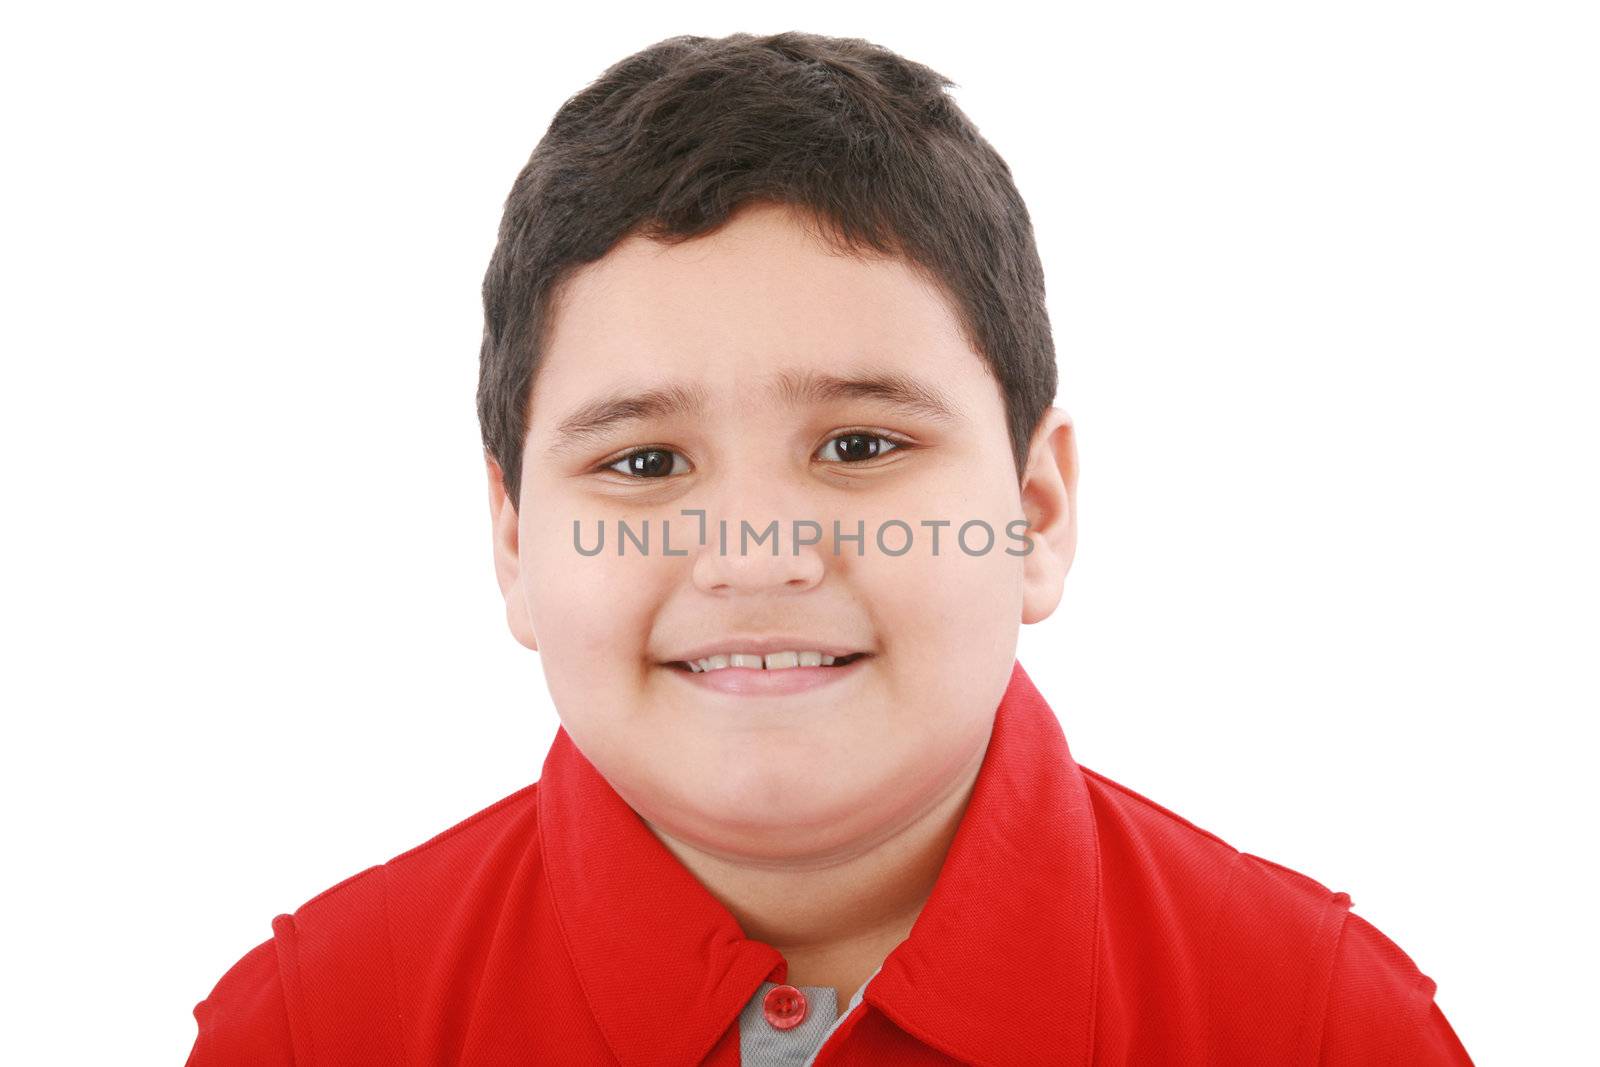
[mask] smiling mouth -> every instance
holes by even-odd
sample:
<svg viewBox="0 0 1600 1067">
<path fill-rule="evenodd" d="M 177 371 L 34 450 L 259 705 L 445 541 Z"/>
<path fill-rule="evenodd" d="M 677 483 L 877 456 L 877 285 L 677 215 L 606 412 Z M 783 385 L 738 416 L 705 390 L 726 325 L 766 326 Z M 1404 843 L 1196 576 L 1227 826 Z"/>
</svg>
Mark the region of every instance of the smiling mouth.
<svg viewBox="0 0 1600 1067">
<path fill-rule="evenodd" d="M 719 667 L 714 667 L 706 671 L 695 671 L 687 661 L 672 661 L 664 666 L 687 673 L 716 673 L 722 671 L 757 671 L 763 673 L 778 673 L 790 670 L 799 670 L 801 666 L 783 667 L 771 667 L 746 665 Z M 858 652 L 834 658 L 831 664 L 816 664 L 814 669 L 834 669 L 847 666 L 852 663 L 870 656 L 868 652 Z"/>
</svg>

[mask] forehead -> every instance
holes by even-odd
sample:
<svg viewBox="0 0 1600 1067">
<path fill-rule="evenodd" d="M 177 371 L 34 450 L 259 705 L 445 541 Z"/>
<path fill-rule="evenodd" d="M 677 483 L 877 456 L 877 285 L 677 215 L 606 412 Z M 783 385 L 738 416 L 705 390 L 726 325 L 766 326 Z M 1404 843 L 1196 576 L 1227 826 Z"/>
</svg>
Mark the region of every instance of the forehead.
<svg viewBox="0 0 1600 1067">
<path fill-rule="evenodd" d="M 936 383 L 948 395 L 998 390 L 983 363 L 962 338 L 958 323 L 939 287 L 899 257 L 847 255 L 821 242 L 786 206 L 748 205 L 719 230 L 673 246 L 631 236 L 568 280 L 555 305 L 533 397 L 532 429 L 564 408 L 610 386 L 691 379 L 704 382 L 711 392 L 748 391 L 750 400 L 766 395 L 774 374 L 812 371 L 839 374 L 894 371 Z"/>
</svg>

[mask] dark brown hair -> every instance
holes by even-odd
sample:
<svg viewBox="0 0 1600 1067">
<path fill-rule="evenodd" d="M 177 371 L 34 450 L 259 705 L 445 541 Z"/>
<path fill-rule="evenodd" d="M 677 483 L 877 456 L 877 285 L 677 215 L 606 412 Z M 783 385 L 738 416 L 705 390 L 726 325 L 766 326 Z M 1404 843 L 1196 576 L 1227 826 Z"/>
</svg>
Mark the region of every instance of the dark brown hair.
<svg viewBox="0 0 1600 1067">
<path fill-rule="evenodd" d="M 1034 428 L 1056 395 L 1057 371 L 1040 263 L 1028 214 L 1005 162 L 944 90 L 955 83 L 933 70 L 864 40 L 785 31 L 778 34 L 671 37 L 623 59 L 562 105 L 511 189 L 483 286 L 485 318 L 477 402 L 484 447 L 498 465 L 514 507 L 518 499 L 530 396 L 560 284 L 578 267 L 600 259 L 621 239 L 637 233 L 671 245 L 714 230 L 747 201 L 791 204 L 817 225 L 817 235 L 845 254 L 899 255 L 946 293 L 967 342 L 989 367 L 1002 392 L 1019 480 Z"/>
</svg>

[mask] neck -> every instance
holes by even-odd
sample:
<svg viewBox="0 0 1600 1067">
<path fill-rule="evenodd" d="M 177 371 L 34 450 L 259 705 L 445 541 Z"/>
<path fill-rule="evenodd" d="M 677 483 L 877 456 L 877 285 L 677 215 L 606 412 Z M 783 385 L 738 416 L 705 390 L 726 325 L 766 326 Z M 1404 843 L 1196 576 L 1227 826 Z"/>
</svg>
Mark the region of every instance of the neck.
<svg viewBox="0 0 1600 1067">
<path fill-rule="evenodd" d="M 982 750 L 945 793 L 905 822 L 874 839 L 825 855 L 760 862 L 708 851 L 681 841 L 647 823 L 653 833 L 734 917 L 747 937 L 770 944 L 786 957 L 789 984 L 834 986 L 842 1012 L 849 998 L 895 946 L 905 939 L 930 894 L 969 800 L 982 760 Z"/>
</svg>

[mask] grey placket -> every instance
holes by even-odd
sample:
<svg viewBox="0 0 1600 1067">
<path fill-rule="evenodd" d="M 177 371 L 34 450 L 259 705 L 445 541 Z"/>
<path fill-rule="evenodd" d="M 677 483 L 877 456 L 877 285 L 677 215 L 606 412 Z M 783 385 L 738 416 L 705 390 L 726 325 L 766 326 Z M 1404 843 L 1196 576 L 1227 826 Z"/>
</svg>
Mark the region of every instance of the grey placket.
<svg viewBox="0 0 1600 1067">
<path fill-rule="evenodd" d="M 860 1004 L 867 986 L 881 969 L 881 964 L 853 995 L 844 1014 L 837 1013 L 837 992 L 831 987 L 797 986 L 808 1002 L 807 1016 L 799 1024 L 787 1030 L 778 1029 L 767 1021 L 764 1008 L 765 996 L 782 983 L 764 982 L 743 1009 L 739 1018 L 741 1065 L 745 1067 L 810 1067 L 822 1045 Z"/>
</svg>

